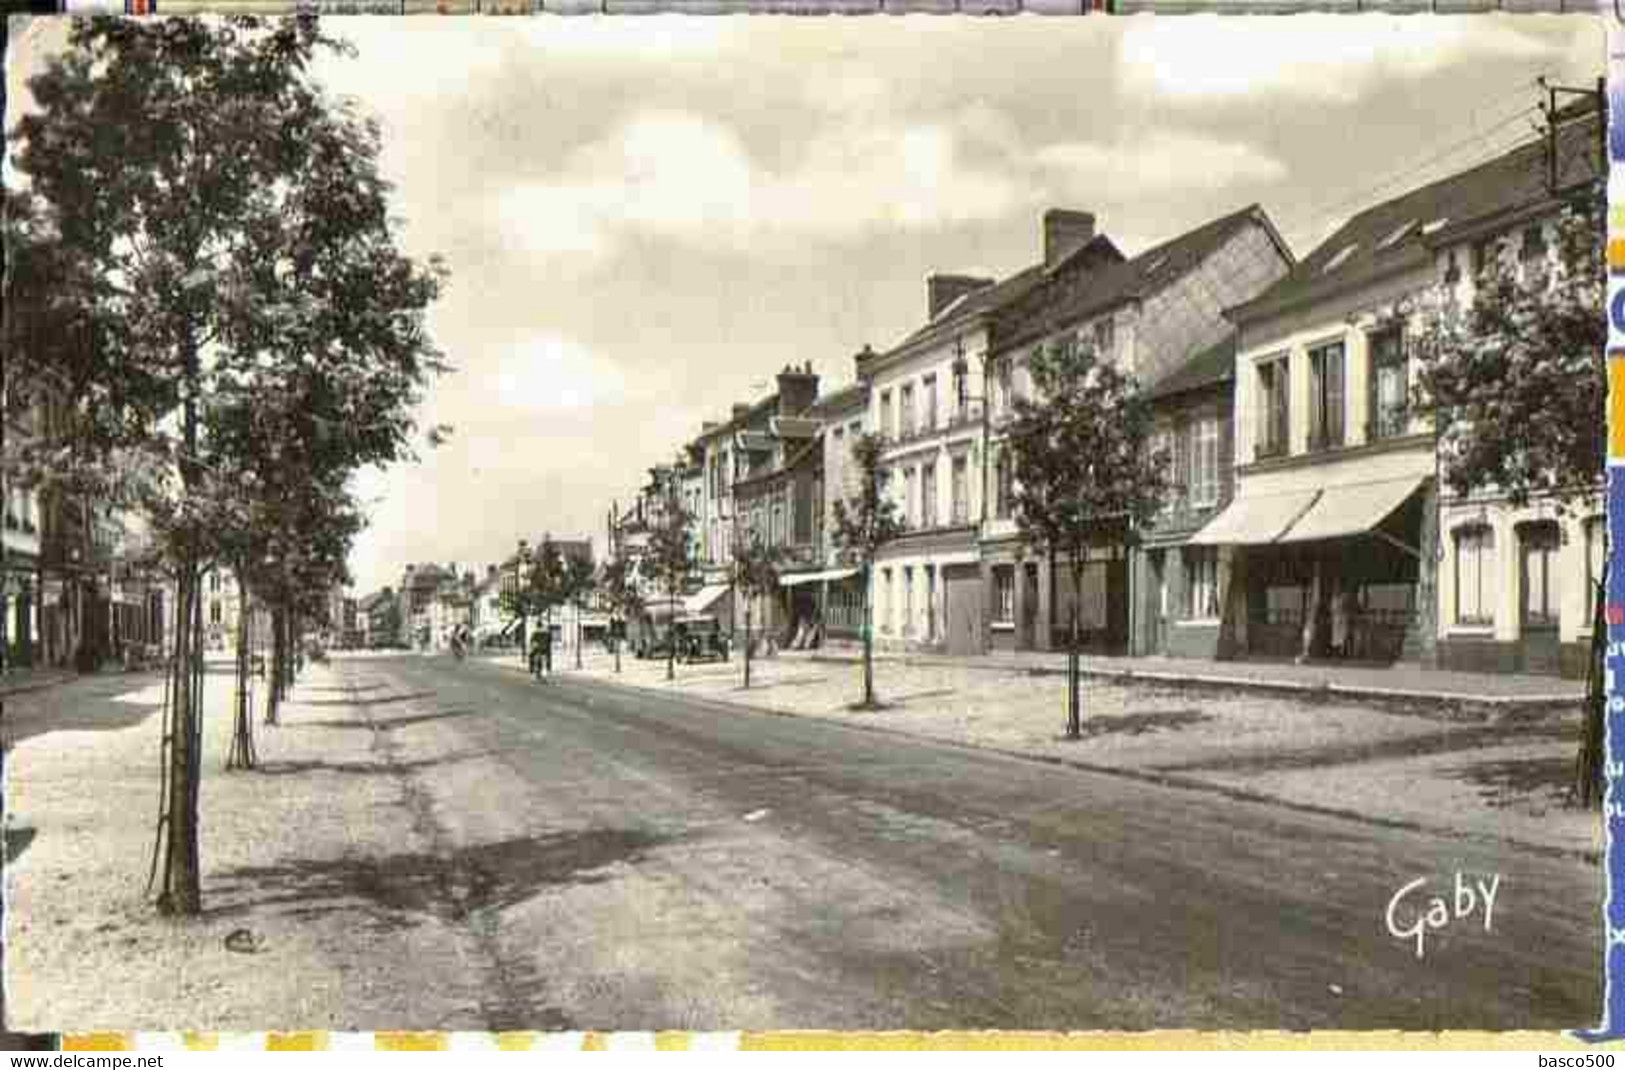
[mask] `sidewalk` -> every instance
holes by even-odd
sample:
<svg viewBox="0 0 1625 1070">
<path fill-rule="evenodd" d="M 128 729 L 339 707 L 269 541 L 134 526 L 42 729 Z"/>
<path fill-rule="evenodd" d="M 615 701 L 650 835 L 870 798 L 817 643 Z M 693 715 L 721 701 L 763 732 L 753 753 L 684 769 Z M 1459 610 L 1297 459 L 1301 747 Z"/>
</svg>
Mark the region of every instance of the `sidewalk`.
<svg viewBox="0 0 1625 1070">
<path fill-rule="evenodd" d="M 52 687 L 78 679 L 80 674 L 71 670 L 40 667 L 36 668 L 30 667 L 9 670 L 0 675 L 0 700 L 14 696 Z"/>
<path fill-rule="evenodd" d="M 1496 706 L 1517 706 L 1576 701 L 1584 697 L 1585 681 L 1551 676 L 1479 673 L 1427 669 L 1410 663 L 1385 667 L 1317 662 L 1308 664 L 1268 661 L 1227 661 L 1159 656 L 1129 657 L 1086 655 L 1080 660 L 1086 677 L 1225 686 L 1289 692 L 1313 692 L 1361 697 L 1425 699 Z M 979 657 L 917 654 L 876 654 L 875 661 L 1065 674 L 1065 652 L 997 652 Z M 834 649 L 818 651 L 780 651 L 780 658 L 851 663 L 861 662 L 861 650 Z"/>
<path fill-rule="evenodd" d="M 1567 807 L 1566 796 L 1580 729 L 1578 692 L 1566 699 L 1536 691 L 1485 696 L 1391 688 L 1364 691 L 1341 679 L 1337 691 L 1308 684 L 1322 668 L 1290 666 L 1299 678 L 1275 688 L 1232 675 L 1206 681 L 1142 671 L 1097 676 L 1084 682 L 1083 739 L 1065 739 L 1065 678 L 1050 661 L 1005 656 L 973 659 L 882 657 L 876 661 L 876 685 L 883 711 L 852 710 L 862 693 L 860 659 L 789 653 L 753 662 L 752 688 L 744 690 L 741 661 L 676 666 L 676 681 L 665 681 L 666 664 L 625 658 L 619 675 L 610 656 L 598 652 L 579 673 L 566 661 L 559 674 L 727 703 L 767 713 L 812 717 L 1127 776 L 1383 823 L 1512 844 L 1567 855 L 1595 857 L 1602 847 L 1599 816 Z M 524 671 L 515 658 L 498 662 L 507 670 Z"/>
<path fill-rule="evenodd" d="M 207 663 L 200 810 L 205 915 L 194 919 L 163 919 L 145 894 L 159 797 L 160 675 L 96 674 L 71 687 L 42 690 L 8 703 L 5 720 L 17 743 L 7 762 L 6 970 L 8 1027 L 21 1030 L 254 1030 L 272 1021 L 291 1028 L 346 1029 L 433 1027 L 478 1001 L 450 923 L 428 911 L 401 915 L 375 903 L 381 873 L 414 868 L 426 850 L 407 799 L 408 783 L 350 683 L 328 667 L 309 664 L 275 728 L 263 725 L 264 681 L 254 681 L 257 772 L 225 772 L 235 678 L 229 658 Z M 424 968 L 441 980 L 435 985 L 411 984 L 408 979 Z"/>
</svg>

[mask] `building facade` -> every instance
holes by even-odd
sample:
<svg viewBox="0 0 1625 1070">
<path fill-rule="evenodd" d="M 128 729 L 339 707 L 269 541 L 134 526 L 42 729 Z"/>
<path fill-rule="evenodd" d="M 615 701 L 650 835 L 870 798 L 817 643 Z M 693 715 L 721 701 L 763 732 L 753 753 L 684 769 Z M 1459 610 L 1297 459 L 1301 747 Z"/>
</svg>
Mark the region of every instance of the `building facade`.
<svg viewBox="0 0 1625 1070">
<path fill-rule="evenodd" d="M 1548 501 L 1515 511 L 1492 492 L 1462 502 L 1441 494 L 1435 428 L 1412 404 L 1419 304 L 1448 287 L 1462 303 L 1473 300 L 1471 280 L 1488 257 L 1505 254 L 1533 271 L 1550 255 L 1546 230 L 1557 207 L 1544 146 L 1535 143 L 1376 206 L 1355 216 L 1263 296 L 1231 311 L 1241 335 L 1236 375 L 1237 500 L 1192 540 L 1220 551 L 1223 608 L 1240 654 L 1271 657 L 1341 657 L 1379 663 L 1407 660 L 1453 668 L 1535 672 L 1579 671 L 1590 630 L 1585 576 L 1601 562 L 1600 510 L 1562 520 Z M 1582 184 L 1600 173 L 1594 114 L 1559 129 L 1560 181 Z"/>
</svg>

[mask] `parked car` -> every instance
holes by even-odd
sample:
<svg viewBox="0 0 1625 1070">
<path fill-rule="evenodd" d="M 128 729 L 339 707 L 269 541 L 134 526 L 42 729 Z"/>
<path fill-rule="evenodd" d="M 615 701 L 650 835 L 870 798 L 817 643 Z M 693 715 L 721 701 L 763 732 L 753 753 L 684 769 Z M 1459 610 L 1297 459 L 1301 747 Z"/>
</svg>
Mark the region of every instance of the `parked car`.
<svg viewBox="0 0 1625 1070">
<path fill-rule="evenodd" d="M 716 617 L 709 615 L 690 615 L 664 619 L 657 616 L 645 620 L 645 627 L 635 650 L 638 657 L 660 659 L 671 656 L 674 644 L 676 660 L 687 663 L 712 660 L 729 660 L 729 643 Z"/>
</svg>

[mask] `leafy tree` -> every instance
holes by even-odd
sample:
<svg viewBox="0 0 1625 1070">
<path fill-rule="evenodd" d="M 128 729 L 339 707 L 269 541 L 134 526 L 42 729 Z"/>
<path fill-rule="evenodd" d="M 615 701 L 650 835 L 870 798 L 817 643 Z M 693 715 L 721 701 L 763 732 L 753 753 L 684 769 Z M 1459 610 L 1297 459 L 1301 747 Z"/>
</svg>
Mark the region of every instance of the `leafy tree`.
<svg viewBox="0 0 1625 1070">
<path fill-rule="evenodd" d="M 1086 344 L 1068 343 L 1047 345 L 1034 354 L 1029 365 L 1035 396 L 1018 398 L 1008 446 L 1013 462 L 1012 510 L 1024 545 L 1068 562 L 1073 593 L 1069 627 L 1068 688 L 1068 738 L 1081 736 L 1080 623 L 1083 575 L 1090 546 L 1133 543 L 1137 530 L 1155 518 L 1166 490 L 1166 458 L 1149 450 L 1153 414 L 1132 379 Z"/>
<path fill-rule="evenodd" d="M 1545 261 L 1520 265 L 1510 248 L 1487 260 L 1474 282 L 1474 299 L 1458 301 L 1456 287 L 1441 283 L 1412 308 L 1420 324 L 1412 347 L 1420 370 L 1416 393 L 1420 409 L 1433 417 L 1443 481 L 1458 497 L 1493 488 L 1518 509 L 1536 500 L 1551 502 L 1560 515 L 1597 506 L 1605 472 L 1607 324 L 1602 313 L 1607 297 L 1599 192 L 1583 192 L 1552 221 L 1556 239 Z M 1595 591 L 1586 722 L 1576 763 L 1575 795 L 1585 807 L 1600 806 L 1604 790 L 1605 663 L 1607 632 L 1605 613 L 1609 555 L 1606 548 Z"/>
<path fill-rule="evenodd" d="M 668 484 L 662 509 L 650 529 L 650 561 L 654 578 L 666 594 L 672 618 L 668 625 L 668 651 L 667 680 L 675 680 L 675 640 L 674 627 L 677 601 L 681 598 L 697 568 L 692 537 L 693 519 L 683 506 L 677 491 L 677 483 L 673 480 Z"/>
<path fill-rule="evenodd" d="M 561 581 L 561 602 L 572 606 L 576 612 L 575 660 L 577 669 L 582 668 L 581 638 L 582 634 L 581 617 L 596 586 L 595 568 L 590 557 L 580 553 L 572 553 L 564 557 Z"/>
<path fill-rule="evenodd" d="M 138 502 L 149 510 L 177 575 L 175 671 L 164 809 L 156 860 L 162 862 L 159 909 L 186 915 L 201 911 L 198 793 L 202 733 L 199 571 L 220 553 L 214 521 L 233 506 L 241 458 L 216 445 L 230 438 L 232 421 L 215 416 L 253 402 L 288 417 L 275 398 L 300 397 L 313 439 L 333 431 L 331 465 L 338 469 L 410 459 L 415 408 L 430 378 L 446 368 L 426 332 L 423 313 L 441 290 L 444 273 L 437 261 L 421 267 L 397 251 L 378 163 L 379 127 L 326 96 L 309 71 L 319 51 L 354 51 L 322 33 L 314 16 L 270 21 L 240 15 L 222 20 L 75 19 L 65 52 L 29 83 L 39 108 L 14 127 L 15 164 L 28 180 L 32 217 L 7 231 L 25 239 L 13 252 L 40 266 L 23 274 L 53 284 L 41 317 L 71 322 L 88 341 L 63 364 L 61 345 L 39 344 L 8 351 L 8 375 L 65 383 L 78 417 L 73 444 L 42 442 L 33 461 L 43 480 L 98 488 L 117 503 Z M 288 459 L 259 439 L 261 470 L 275 473 Z"/>
<path fill-rule="evenodd" d="M 880 709 L 875 693 L 873 667 L 873 565 L 881 549 L 904 531 L 896 502 L 886 491 L 881 463 L 884 440 L 877 434 L 866 434 L 854 439 L 851 448 L 860 485 L 855 492 L 833 503 L 833 538 L 842 555 L 861 569 L 864 596 L 863 619 L 863 658 L 864 695 L 858 709 Z"/>
<path fill-rule="evenodd" d="M 643 608 L 643 597 L 636 580 L 636 563 L 630 559 L 621 556 L 607 563 L 599 582 L 599 587 L 614 619 L 622 623 L 639 615 Z M 621 645 L 618 636 L 612 643 L 615 655 L 616 673 L 621 672 Z"/>
<path fill-rule="evenodd" d="M 759 530 L 754 530 L 741 519 L 736 519 L 733 541 L 733 583 L 743 598 L 745 623 L 744 658 L 744 688 L 750 688 L 753 647 L 752 622 L 753 605 L 757 598 L 777 592 L 779 584 L 779 569 L 785 558 L 783 548 L 765 543 Z"/>
</svg>

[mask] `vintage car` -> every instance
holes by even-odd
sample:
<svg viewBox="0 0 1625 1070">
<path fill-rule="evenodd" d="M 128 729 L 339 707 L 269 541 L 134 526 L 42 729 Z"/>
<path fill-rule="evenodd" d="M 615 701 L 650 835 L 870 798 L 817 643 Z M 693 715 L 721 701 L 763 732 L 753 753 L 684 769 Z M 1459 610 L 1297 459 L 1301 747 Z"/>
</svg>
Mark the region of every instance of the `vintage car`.
<svg viewBox="0 0 1625 1070">
<path fill-rule="evenodd" d="M 686 614 L 672 615 L 654 612 L 645 614 L 634 650 L 638 658 L 661 659 L 672 655 L 674 643 L 676 660 L 686 662 L 729 659 L 728 640 L 715 616 Z"/>
</svg>

